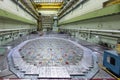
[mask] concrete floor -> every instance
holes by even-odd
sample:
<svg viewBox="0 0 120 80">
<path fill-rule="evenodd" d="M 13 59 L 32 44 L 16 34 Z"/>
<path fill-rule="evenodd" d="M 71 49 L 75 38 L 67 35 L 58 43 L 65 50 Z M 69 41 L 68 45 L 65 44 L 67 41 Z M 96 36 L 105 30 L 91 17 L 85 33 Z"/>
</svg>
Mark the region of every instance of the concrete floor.
<svg viewBox="0 0 120 80">
<path fill-rule="evenodd" d="M 0 48 L 5 49 L 5 52 L 2 53 L 2 55 L 0 55 L 0 78 L 19 78 L 17 76 L 10 71 L 9 70 L 7 62 L 7 56 L 10 50 L 10 49 L 7 48 L 8 46 L 12 48 L 13 48 L 22 42 L 29 39 L 33 39 L 37 37 L 39 37 L 39 35 L 26 35 L 28 36 L 24 36 L 20 38 L 8 43 L 4 45 L 0 46 Z"/>
<path fill-rule="evenodd" d="M 32 35 L 28 35 L 18 39 L 14 41 L 8 43 L 8 44 L 1 46 L 1 48 L 5 48 L 5 50 L 4 55 L 1 55 L 0 58 L 0 71 L 1 69 L 0 76 L 2 78 L 17 78 L 17 76 L 13 74 L 13 73 L 9 71 L 7 63 L 7 57 L 9 50 L 8 51 L 7 46 L 11 46 L 11 48 L 15 47 L 16 46 L 22 42 L 28 39 L 33 39 L 39 37 L 41 37 L 37 34 L 30 34 Z M 102 58 L 103 54 L 102 56 L 104 50 L 107 48 L 105 48 L 95 44 L 92 44 L 82 40 L 80 40 L 79 43 L 84 46 L 91 49 L 92 50 L 98 55 L 99 55 L 98 59 L 99 58 L 98 60 L 100 61 L 98 62 L 102 64 Z M 92 78 L 95 79 L 102 78 L 115 79 L 112 77 L 104 71 L 100 69 L 100 71 Z M 53 34 L 51 35 L 43 35 L 46 36 L 55 36 L 58 34 Z"/>
</svg>

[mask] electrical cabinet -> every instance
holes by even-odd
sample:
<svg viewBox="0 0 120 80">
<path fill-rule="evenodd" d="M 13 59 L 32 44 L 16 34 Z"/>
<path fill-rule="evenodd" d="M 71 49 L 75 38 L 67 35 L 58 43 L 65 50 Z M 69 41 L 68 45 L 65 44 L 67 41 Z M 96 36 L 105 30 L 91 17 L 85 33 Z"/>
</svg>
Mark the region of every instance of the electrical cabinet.
<svg viewBox="0 0 120 80">
<path fill-rule="evenodd" d="M 120 76 L 120 55 L 116 53 L 118 52 L 117 51 L 111 50 L 108 50 L 104 51 L 103 64 L 108 70 L 112 71 L 115 75 Z"/>
</svg>

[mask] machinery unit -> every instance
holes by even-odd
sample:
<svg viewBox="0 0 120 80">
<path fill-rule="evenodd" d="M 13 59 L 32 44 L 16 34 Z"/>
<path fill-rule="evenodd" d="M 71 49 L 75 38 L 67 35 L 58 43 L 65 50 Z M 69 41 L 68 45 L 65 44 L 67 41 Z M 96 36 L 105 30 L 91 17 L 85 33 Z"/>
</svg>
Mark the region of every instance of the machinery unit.
<svg viewBox="0 0 120 80">
<path fill-rule="evenodd" d="M 113 73 L 115 73 L 113 74 L 119 77 L 120 77 L 120 55 L 116 52 L 118 51 L 112 50 L 108 50 L 104 51 L 103 65 L 109 70 Z"/>
</svg>

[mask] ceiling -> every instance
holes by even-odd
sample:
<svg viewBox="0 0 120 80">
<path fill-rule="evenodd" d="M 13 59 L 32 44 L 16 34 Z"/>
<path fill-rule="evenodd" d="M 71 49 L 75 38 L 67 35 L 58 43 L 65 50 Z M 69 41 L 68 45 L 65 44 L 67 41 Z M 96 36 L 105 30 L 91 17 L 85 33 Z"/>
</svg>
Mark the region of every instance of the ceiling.
<svg viewBox="0 0 120 80">
<path fill-rule="evenodd" d="M 40 3 L 47 2 L 51 2 L 49 3 L 54 2 L 63 2 L 63 0 L 34 0 L 34 2 L 42 2 Z"/>
<path fill-rule="evenodd" d="M 61 8 L 63 4 L 63 0 L 33 0 L 35 4 L 36 10 L 39 10 L 37 11 L 42 13 L 42 12 L 46 13 L 46 12 L 50 14 L 54 14 L 58 12 L 57 11 Z"/>
</svg>

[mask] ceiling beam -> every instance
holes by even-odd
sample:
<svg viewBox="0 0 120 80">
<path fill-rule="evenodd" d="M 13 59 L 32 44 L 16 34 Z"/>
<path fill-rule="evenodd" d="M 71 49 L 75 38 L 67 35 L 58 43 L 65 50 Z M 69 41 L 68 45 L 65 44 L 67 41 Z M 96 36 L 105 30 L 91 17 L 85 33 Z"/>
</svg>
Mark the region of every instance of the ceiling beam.
<svg viewBox="0 0 120 80">
<path fill-rule="evenodd" d="M 63 2 L 52 2 L 50 3 L 46 2 L 44 3 L 34 3 L 37 5 L 54 5 L 56 6 L 61 5 L 59 6 L 63 5 Z"/>
<path fill-rule="evenodd" d="M 62 7 L 60 6 L 48 5 L 39 5 L 41 6 L 37 6 L 37 8 L 46 9 L 60 9 Z"/>
<path fill-rule="evenodd" d="M 46 10 L 57 11 L 60 9 L 56 8 L 52 9 L 54 8 L 38 8 L 35 10 L 40 11 L 38 10 L 43 10 L 48 11 Z"/>
<path fill-rule="evenodd" d="M 63 2 L 53 2 L 49 3 L 47 2 L 43 2 L 41 3 L 35 3 L 37 11 L 38 10 L 57 10 L 61 8 L 63 4 Z"/>
</svg>

